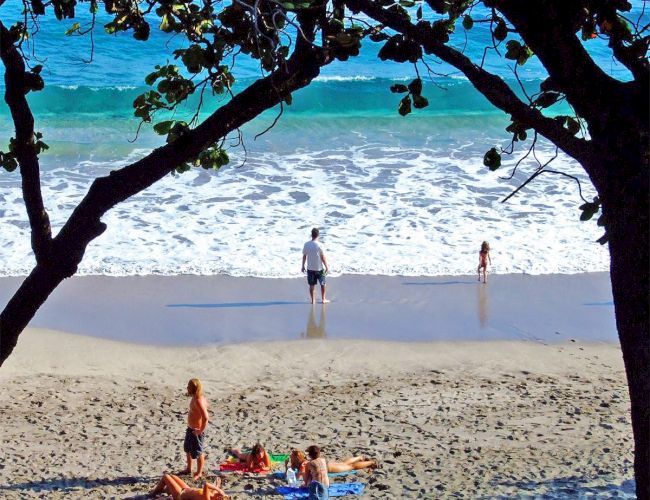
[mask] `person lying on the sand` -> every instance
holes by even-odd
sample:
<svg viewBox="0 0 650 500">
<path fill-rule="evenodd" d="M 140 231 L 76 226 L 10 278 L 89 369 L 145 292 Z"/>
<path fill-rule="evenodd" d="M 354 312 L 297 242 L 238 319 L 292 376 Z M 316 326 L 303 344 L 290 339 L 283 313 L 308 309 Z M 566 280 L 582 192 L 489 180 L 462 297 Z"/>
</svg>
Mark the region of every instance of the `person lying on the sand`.
<svg viewBox="0 0 650 500">
<path fill-rule="evenodd" d="M 149 497 L 154 497 L 162 493 L 168 494 L 172 496 L 173 500 L 223 500 L 231 498 L 221 488 L 221 479 L 217 477 L 214 484 L 205 481 L 203 488 L 193 488 L 187 485 L 182 479 L 177 476 L 165 473 L 155 487 L 149 493 Z"/>
<path fill-rule="evenodd" d="M 340 461 L 327 461 L 327 469 L 328 473 L 334 473 L 347 472 L 355 470 L 368 469 L 372 469 L 377 467 L 377 460 L 369 460 L 362 456 L 356 456 Z M 291 468 L 297 471 L 296 476 L 304 478 L 306 465 L 309 460 L 301 450 L 293 449 L 290 454 L 289 458 L 285 462 L 285 469 Z"/>
<path fill-rule="evenodd" d="M 241 452 L 239 449 L 231 449 L 230 452 L 233 455 L 250 470 L 264 471 L 271 470 L 271 461 L 269 455 L 260 443 L 256 443 L 253 447 L 250 452 L 246 453 Z"/>
</svg>

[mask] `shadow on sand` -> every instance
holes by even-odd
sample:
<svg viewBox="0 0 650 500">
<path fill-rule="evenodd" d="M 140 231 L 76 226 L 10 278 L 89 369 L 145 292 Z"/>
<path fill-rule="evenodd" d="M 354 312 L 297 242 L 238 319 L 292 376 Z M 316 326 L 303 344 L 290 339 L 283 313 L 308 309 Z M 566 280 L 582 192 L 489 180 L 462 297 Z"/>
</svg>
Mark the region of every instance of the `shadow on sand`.
<svg viewBox="0 0 650 500">
<path fill-rule="evenodd" d="M 518 497 L 530 498 L 561 499 L 573 498 L 577 499 L 590 498 L 614 498 L 631 499 L 636 498 L 634 479 L 626 480 L 619 484 L 613 481 L 597 485 L 591 484 L 591 480 L 581 477 L 567 477 L 538 481 L 533 480 L 527 481 L 499 481 L 498 484 L 514 487 L 519 491 Z M 507 497 L 494 497 L 498 498 L 509 498 Z M 540 490 L 545 492 L 540 494 Z M 604 480 L 611 481 L 611 479 Z"/>
<path fill-rule="evenodd" d="M 166 307 L 173 308 L 236 308 L 261 307 L 296 305 L 304 304 L 307 302 L 291 301 L 264 301 L 260 302 L 243 302 L 221 303 L 206 303 L 202 304 L 198 303 L 194 304 L 167 304 Z"/>
<path fill-rule="evenodd" d="M 443 281 L 439 282 L 404 282 L 401 284 L 409 286 L 413 285 L 418 286 L 435 286 L 458 285 L 474 285 L 478 283 L 478 281 Z"/>
<path fill-rule="evenodd" d="M 144 483 L 153 484 L 159 479 L 155 477 L 130 476 L 125 476 L 111 479 L 93 479 L 81 477 L 71 478 L 62 478 L 50 479 L 39 481 L 33 481 L 22 483 L 0 485 L 0 498 L 2 495 L 1 491 L 29 491 L 41 493 L 55 491 L 64 492 L 81 488 L 86 489 L 90 489 L 105 486 L 128 485 L 134 485 Z M 136 496 L 131 498 L 146 498 L 146 496 Z"/>
</svg>

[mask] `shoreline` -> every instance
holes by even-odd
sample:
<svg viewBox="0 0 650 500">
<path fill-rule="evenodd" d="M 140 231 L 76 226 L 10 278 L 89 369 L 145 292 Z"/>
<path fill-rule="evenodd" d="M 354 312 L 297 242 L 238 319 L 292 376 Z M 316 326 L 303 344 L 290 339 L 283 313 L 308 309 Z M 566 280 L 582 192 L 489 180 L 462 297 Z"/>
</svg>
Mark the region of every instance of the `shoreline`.
<svg viewBox="0 0 650 500">
<path fill-rule="evenodd" d="M 41 497 L 45 491 L 49 498 L 143 498 L 163 470 L 177 470 L 183 465 L 182 445 L 187 399 L 183 394 L 188 378 L 198 376 L 204 382 L 212 419 L 207 438 L 207 478 L 213 478 L 228 446 L 248 446 L 259 439 L 271 452 L 279 453 L 316 443 L 324 447 L 326 456 L 333 460 L 359 453 L 380 459 L 381 467 L 373 472 L 364 471 L 338 480 L 364 482 L 364 498 L 488 497 L 525 495 L 564 498 L 586 493 L 633 498 L 632 443 L 628 398 L 620 349 L 611 343 L 566 342 L 546 345 L 531 341 L 453 342 L 386 342 L 341 339 L 335 340 L 256 342 L 199 348 L 144 346 L 29 328 L 0 372 L 0 380 L 7 389 L 0 394 L 0 425 L 6 458 L 0 471 L 0 495 L 9 500 Z M 226 475 L 224 488 L 237 499 L 260 495 L 277 498 L 272 489 L 282 480 Z"/>
<path fill-rule="evenodd" d="M 487 285 L 478 282 L 475 276 L 404 277 L 349 275 L 328 278 L 328 296 L 333 303 L 310 305 L 307 300 L 307 286 L 304 279 L 241 278 L 226 276 L 131 276 L 127 277 L 77 276 L 63 282 L 37 313 L 29 326 L 147 345 L 200 346 L 204 345 L 309 338 L 417 341 L 530 340 L 537 342 L 563 342 L 573 340 L 617 343 L 609 273 L 584 273 L 572 275 L 491 275 Z M 0 278 L 0 303 L 8 300 L 23 278 Z"/>
</svg>

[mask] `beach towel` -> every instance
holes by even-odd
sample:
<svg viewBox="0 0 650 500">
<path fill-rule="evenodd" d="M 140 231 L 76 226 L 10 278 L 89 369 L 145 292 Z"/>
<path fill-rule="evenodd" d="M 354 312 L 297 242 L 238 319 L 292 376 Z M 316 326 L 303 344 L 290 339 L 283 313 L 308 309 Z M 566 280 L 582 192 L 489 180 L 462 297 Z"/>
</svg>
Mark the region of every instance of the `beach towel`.
<svg viewBox="0 0 650 500">
<path fill-rule="evenodd" d="M 272 463 L 284 463 L 289 458 L 289 454 L 275 454 L 266 452 L 268 455 Z M 226 460 L 227 462 L 238 461 L 239 459 L 231 454 Z M 244 449 L 242 453 L 250 453 L 250 449 Z"/>
<path fill-rule="evenodd" d="M 235 463 L 227 462 L 219 464 L 219 468 L 221 472 L 241 472 L 259 474 L 267 474 L 271 472 L 270 470 L 256 469 L 249 469 L 245 464 L 237 462 Z"/>
<path fill-rule="evenodd" d="M 349 495 L 359 495 L 363 493 L 365 486 L 363 483 L 334 483 L 329 485 L 328 492 L 330 497 L 339 497 Z M 279 486 L 275 488 L 275 492 L 284 496 L 285 500 L 291 500 L 295 499 L 308 498 L 308 488 L 302 487 Z"/>
<path fill-rule="evenodd" d="M 335 473 L 329 472 L 328 475 L 330 477 L 336 477 L 345 476 L 353 474 L 355 474 L 359 471 L 355 470 L 350 470 L 352 471 L 336 472 Z M 286 472 L 282 471 L 277 471 L 273 473 L 273 476 L 279 479 L 286 480 Z"/>
<path fill-rule="evenodd" d="M 269 459 L 270 457 L 271 462 L 283 463 L 287 460 L 289 459 L 289 454 L 278 454 L 268 453 Z"/>
</svg>

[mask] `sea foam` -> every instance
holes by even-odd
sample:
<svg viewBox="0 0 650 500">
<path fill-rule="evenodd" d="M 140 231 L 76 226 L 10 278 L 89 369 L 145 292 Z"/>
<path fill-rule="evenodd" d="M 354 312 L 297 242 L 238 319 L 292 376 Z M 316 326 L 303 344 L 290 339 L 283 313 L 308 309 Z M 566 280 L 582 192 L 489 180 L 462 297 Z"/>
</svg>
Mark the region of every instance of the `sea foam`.
<svg viewBox="0 0 650 500">
<path fill-rule="evenodd" d="M 79 269 L 80 274 L 132 275 L 137 274 L 226 274 L 238 276 L 287 277 L 300 276 L 301 248 L 312 226 L 320 227 L 333 274 L 430 275 L 455 275 L 475 273 L 481 241 L 488 240 L 492 247 L 492 270 L 498 273 L 570 273 L 607 270 L 607 249 L 594 242 L 602 233 L 594 222 L 580 223 L 578 206 L 582 203 L 575 182 L 563 177 L 542 174 L 506 203 L 500 202 L 534 171 L 535 163 L 524 162 L 510 181 L 501 178 L 516 161 L 505 156 L 504 171 L 490 172 L 482 164 L 482 153 L 498 141 L 497 128 L 485 127 L 483 131 L 413 119 L 406 129 L 380 120 L 347 119 L 347 131 L 336 127 L 343 122 L 320 120 L 309 133 L 301 129 L 304 121 L 289 119 L 255 142 L 248 131 L 248 156 L 238 149 L 231 151 L 232 163 L 215 173 L 196 169 L 177 177 L 170 176 L 112 210 L 103 218 L 109 229 L 91 244 Z M 114 158 L 85 159 L 71 165 L 54 160 L 43 171 L 43 194 L 56 232 L 88 189 L 94 177 L 107 174 L 127 157 L 130 162 L 142 157 L 149 149 L 132 148 L 127 155 Z M 29 232 L 17 176 L 2 176 L 3 230 L 0 237 L 0 255 L 3 275 L 27 274 L 34 262 L 29 247 Z M 560 154 L 552 168 L 577 176 L 587 199 L 595 195 L 583 171 L 567 157 Z M 537 156 L 548 159 L 554 152 L 547 145 Z"/>
</svg>

